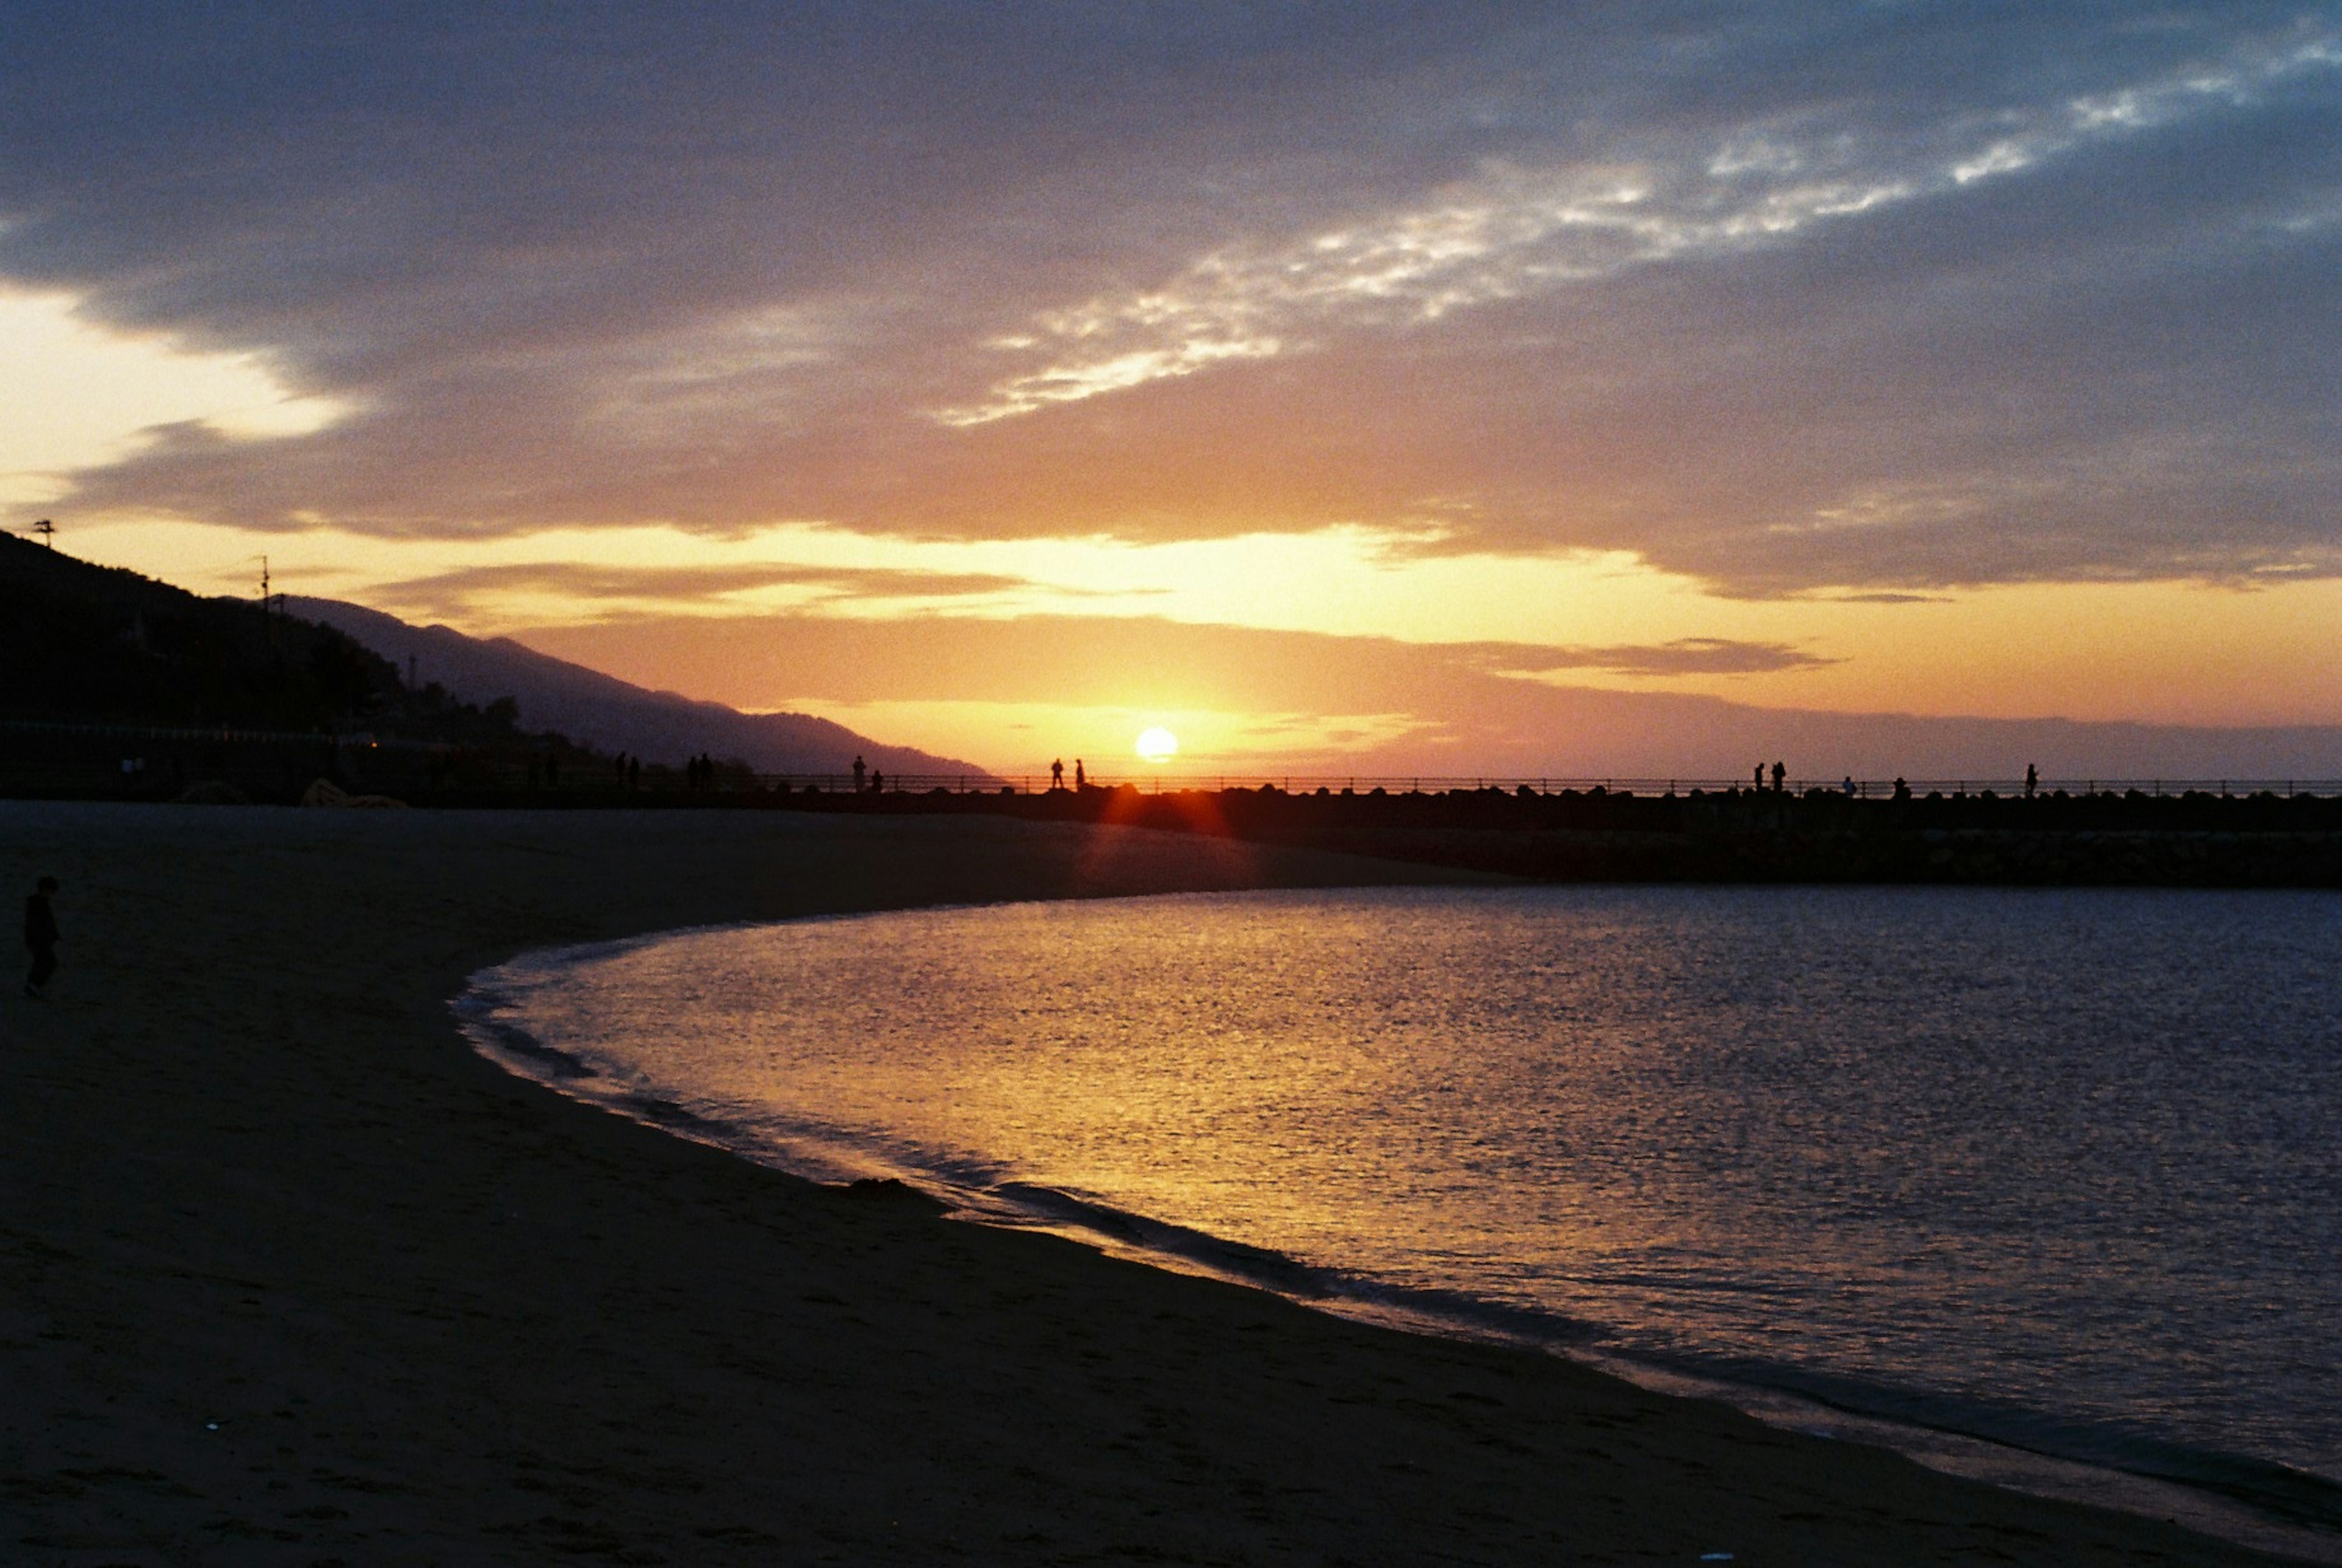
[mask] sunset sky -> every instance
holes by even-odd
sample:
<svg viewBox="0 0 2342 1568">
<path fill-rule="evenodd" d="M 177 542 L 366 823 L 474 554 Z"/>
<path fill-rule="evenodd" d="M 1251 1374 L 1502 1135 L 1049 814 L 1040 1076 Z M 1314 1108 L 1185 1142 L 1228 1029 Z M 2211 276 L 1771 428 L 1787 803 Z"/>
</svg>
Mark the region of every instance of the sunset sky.
<svg viewBox="0 0 2342 1568">
<path fill-rule="evenodd" d="M 2237 772 L 2341 759 L 2342 693 L 2342 5 L 99 5 L 0 4 L 0 502 L 12 527 L 52 516 L 60 547 L 211 593 L 251 592 L 265 552 L 277 586 L 522 641 L 634 680 L 752 708 L 816 712 L 885 740 L 1015 769 L 1079 753 L 1123 766 L 1141 728 L 1171 728 L 1196 770 L 1595 773 L 1664 765 L 1739 774 L 1769 736 L 1810 772 L 1893 770 L 1921 730 L 1742 711 L 2292 727 L 2232 744 Z M 2020 770 L 2028 757 L 1977 726 L 1936 730 L 1944 765 Z"/>
</svg>

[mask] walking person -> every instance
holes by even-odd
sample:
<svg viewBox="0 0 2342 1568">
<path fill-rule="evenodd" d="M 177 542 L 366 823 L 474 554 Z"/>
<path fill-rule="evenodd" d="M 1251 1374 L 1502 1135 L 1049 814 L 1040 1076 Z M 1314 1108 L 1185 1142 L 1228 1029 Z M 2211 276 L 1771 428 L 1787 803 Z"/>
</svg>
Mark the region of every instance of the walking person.
<svg viewBox="0 0 2342 1568">
<path fill-rule="evenodd" d="M 46 985 L 57 968 L 55 948 L 61 937 L 50 900 L 61 886 L 55 876 L 40 876 L 35 890 L 26 899 L 24 929 L 25 943 L 33 958 L 25 988 L 26 997 L 45 1000 Z"/>
</svg>

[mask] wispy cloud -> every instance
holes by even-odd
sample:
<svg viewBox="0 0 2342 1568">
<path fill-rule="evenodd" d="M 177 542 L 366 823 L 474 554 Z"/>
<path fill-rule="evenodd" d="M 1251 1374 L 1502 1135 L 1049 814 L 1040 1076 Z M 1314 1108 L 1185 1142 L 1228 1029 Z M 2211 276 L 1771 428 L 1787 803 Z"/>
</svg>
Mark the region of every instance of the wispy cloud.
<svg viewBox="0 0 2342 1568">
<path fill-rule="evenodd" d="M 1521 644 L 1504 644 L 1477 651 L 1484 667 L 1499 674 L 1544 676 L 1564 672 L 1596 670 L 1614 674 L 1642 676 L 1767 674 L 1821 667 L 1839 661 L 1783 643 L 1692 637 L 1656 644 L 1547 648 Z"/>
<path fill-rule="evenodd" d="M 1007 574 L 786 564 L 693 566 L 632 566 L 556 561 L 479 565 L 385 583 L 369 589 L 369 596 L 389 605 L 441 614 L 460 614 L 497 599 L 523 594 L 557 601 L 629 604 L 641 614 L 737 606 L 741 596 L 777 589 L 796 589 L 819 602 L 950 600 L 1029 591 L 1041 586 L 1027 579 Z"/>
<path fill-rule="evenodd" d="M 1308 349 L 1314 332 L 1428 325 L 1453 312 L 1507 301 L 1671 259 L 1710 257 L 1788 243 L 1805 232 L 2035 168 L 2106 142 L 2257 102 L 2300 77 L 2342 71 L 2342 30 L 2300 38 L 2249 40 L 2224 55 L 2060 102 L 1952 108 L 1939 120 L 1887 131 L 1807 115 L 1742 128 L 1707 148 L 1624 128 L 1607 159 L 1542 168 L 1498 164 L 1405 205 L 1278 245 L 1238 245 L 1213 252 L 1160 286 L 1041 313 L 1028 331 L 991 340 L 1003 355 L 1046 357 L 1046 366 L 999 381 L 984 402 L 936 411 L 946 424 L 974 425 L 1238 361 Z"/>
</svg>

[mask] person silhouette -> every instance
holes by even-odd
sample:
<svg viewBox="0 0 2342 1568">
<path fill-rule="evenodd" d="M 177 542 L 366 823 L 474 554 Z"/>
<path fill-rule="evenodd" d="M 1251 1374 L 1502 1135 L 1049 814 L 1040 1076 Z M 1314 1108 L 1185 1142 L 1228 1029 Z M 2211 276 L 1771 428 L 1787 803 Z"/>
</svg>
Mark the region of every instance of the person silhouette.
<svg viewBox="0 0 2342 1568">
<path fill-rule="evenodd" d="M 1056 792 L 1064 790 L 1064 765 L 1062 760 L 1053 760 L 1051 766 L 1051 791 Z"/>
<path fill-rule="evenodd" d="M 871 775 L 871 792 L 875 794 L 883 794 L 884 788 L 884 776 L 883 770 L 875 770 Z"/>
<path fill-rule="evenodd" d="M 1905 778 L 1898 776 L 1893 782 L 1892 798 L 1896 801 L 1907 803 L 1912 797 L 1911 789 Z"/>
<path fill-rule="evenodd" d="M 1083 760 L 1077 757 L 1075 765 L 1075 788 L 1078 792 L 1086 788 L 1086 777 Z"/>
<path fill-rule="evenodd" d="M 1753 773 L 1753 789 L 1759 791 L 1763 790 L 1765 768 L 1761 762 L 1755 766 Z"/>
<path fill-rule="evenodd" d="M 24 990 L 27 997 L 45 1000 L 46 985 L 57 968 L 55 950 L 60 935 L 50 897 L 60 889 L 56 877 L 44 875 L 37 880 L 35 890 L 26 899 L 23 939 L 33 958 Z"/>
<path fill-rule="evenodd" d="M 2037 792 L 2038 784 L 2038 774 L 2035 764 L 2028 763 L 2024 782 L 2024 793 L 2026 799 L 2033 798 Z"/>
<path fill-rule="evenodd" d="M 1783 793 L 1786 774 L 1785 764 L 1777 760 L 1771 768 L 1773 789 L 1776 794 Z"/>
<path fill-rule="evenodd" d="M 864 758 L 857 754 L 852 764 L 855 793 L 863 793 L 865 789 L 866 769 Z"/>
</svg>

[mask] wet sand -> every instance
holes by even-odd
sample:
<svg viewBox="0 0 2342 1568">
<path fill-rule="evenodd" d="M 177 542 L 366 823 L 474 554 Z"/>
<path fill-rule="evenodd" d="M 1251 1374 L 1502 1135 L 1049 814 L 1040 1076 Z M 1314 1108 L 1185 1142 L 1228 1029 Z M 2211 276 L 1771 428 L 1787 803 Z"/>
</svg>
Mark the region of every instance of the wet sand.
<svg viewBox="0 0 2342 1568">
<path fill-rule="evenodd" d="M 1468 880 L 1460 874 L 1225 841 L 987 819 L 692 813 L 425 814 L 0 804 L 0 893 L 57 874 L 64 965 L 50 1004 L 0 1000 L 0 1560 L 26 1565 L 565 1563 L 1694 1563 L 1715 1552 L 1761 1563 L 2232 1563 L 2275 1561 L 2147 1520 L 2030 1499 L 1930 1473 L 1890 1453 L 1771 1430 L 1718 1405 L 1651 1394 L 1546 1356 L 1349 1324 L 1250 1292 L 1107 1259 L 1064 1241 L 945 1222 L 922 1200 L 826 1190 L 584 1107 L 506 1075 L 465 1048 L 445 1005 L 471 972 L 525 948 L 705 923 L 941 902 L 1243 886 Z"/>
</svg>

